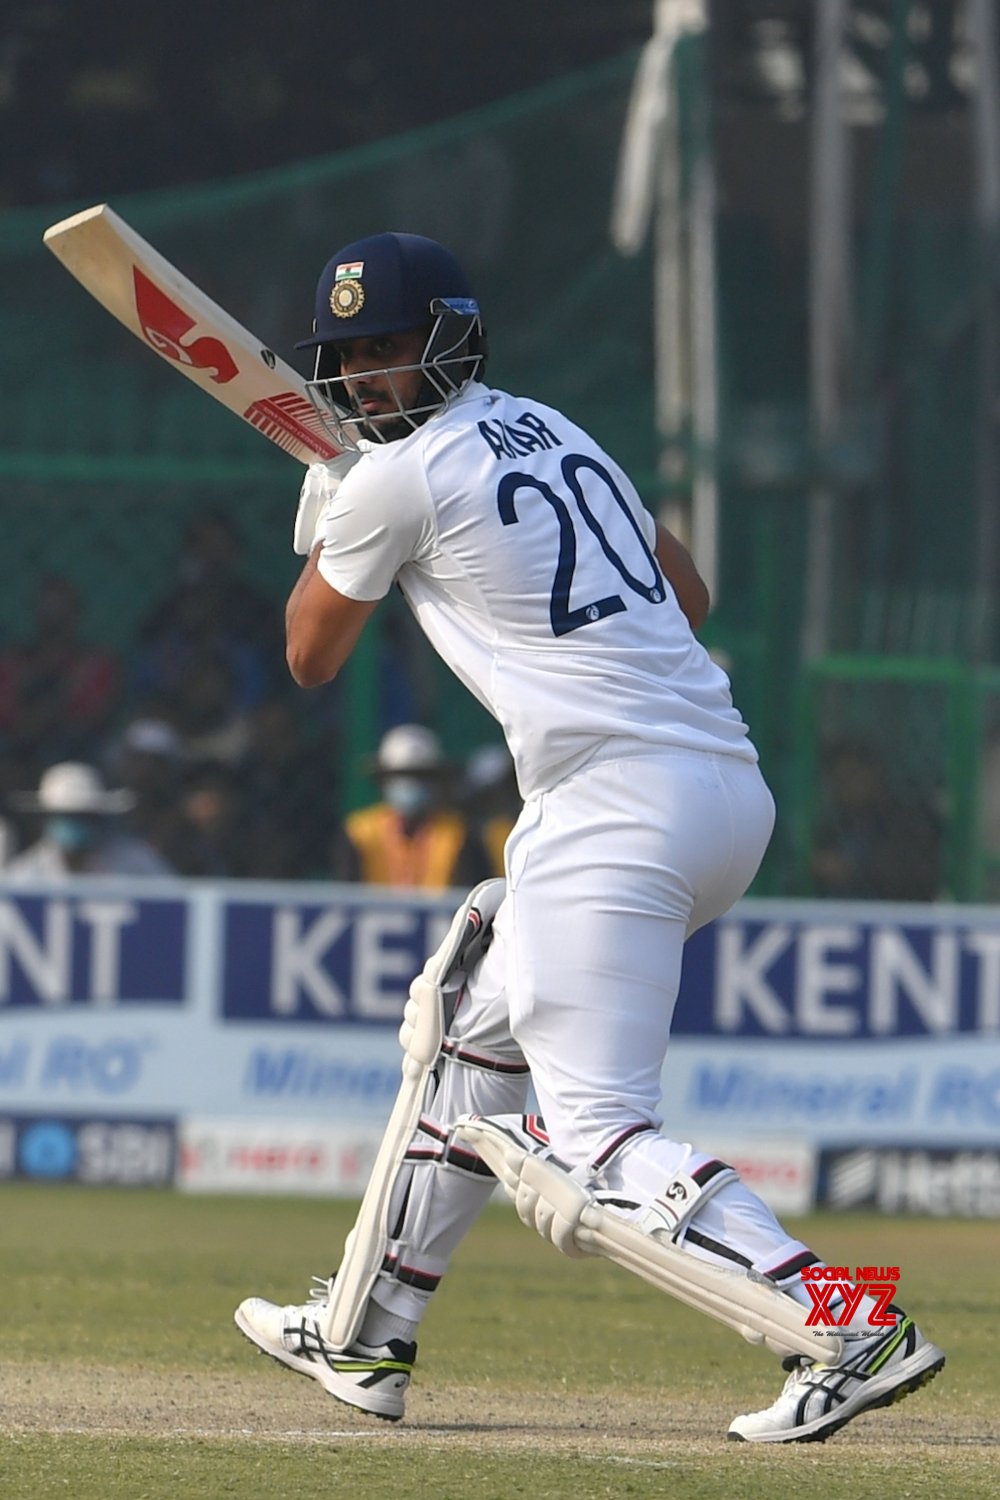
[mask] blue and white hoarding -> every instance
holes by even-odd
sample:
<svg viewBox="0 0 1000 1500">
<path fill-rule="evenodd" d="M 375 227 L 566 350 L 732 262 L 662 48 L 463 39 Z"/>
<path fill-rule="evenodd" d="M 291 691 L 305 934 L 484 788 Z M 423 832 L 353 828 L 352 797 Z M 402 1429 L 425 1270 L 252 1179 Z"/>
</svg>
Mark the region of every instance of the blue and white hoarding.
<svg viewBox="0 0 1000 1500">
<path fill-rule="evenodd" d="M 975 1144 L 996 1140 L 1000 1131 L 1000 912 L 985 908 L 749 901 L 690 941 L 665 1076 L 666 1126 L 688 1138 L 713 1129 L 750 1135 L 788 1134 L 820 1144 L 889 1142 Z"/>
<path fill-rule="evenodd" d="M 67 1120 L 197 1121 L 198 1146 L 188 1157 L 220 1165 L 205 1131 L 218 1119 L 231 1158 L 245 1165 L 288 1162 L 327 1185 L 335 1162 L 365 1158 L 387 1115 L 399 1081 L 398 1027 L 408 984 L 448 927 L 456 897 L 412 896 L 355 886 L 213 882 L 82 880 L 59 887 L 0 887 L 0 1118 Z M 690 940 L 664 1080 L 666 1129 L 685 1140 L 786 1143 L 819 1148 L 879 1146 L 982 1148 L 1000 1140 L 1000 913 L 984 908 L 748 901 Z M 309 1146 L 318 1124 L 333 1131 L 322 1155 Z M 273 1144 L 261 1140 L 259 1126 L 272 1124 Z"/>
</svg>

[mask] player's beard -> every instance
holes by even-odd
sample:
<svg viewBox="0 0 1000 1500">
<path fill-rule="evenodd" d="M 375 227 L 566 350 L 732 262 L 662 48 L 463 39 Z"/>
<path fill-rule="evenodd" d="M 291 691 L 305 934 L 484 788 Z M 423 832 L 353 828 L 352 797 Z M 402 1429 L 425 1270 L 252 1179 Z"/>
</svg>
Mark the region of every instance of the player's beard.
<svg viewBox="0 0 1000 1500">
<path fill-rule="evenodd" d="M 361 417 L 356 424 L 357 437 L 383 444 L 398 440 L 411 434 L 417 424 L 411 419 L 401 413 L 391 413 L 373 418 Z"/>
<path fill-rule="evenodd" d="M 389 443 L 405 438 L 420 426 L 445 403 L 441 393 L 426 376 L 422 379 L 413 408 L 394 410 L 368 418 L 361 410 L 356 400 L 352 396 L 352 403 L 358 414 L 355 429 L 359 437 L 378 443 Z"/>
</svg>

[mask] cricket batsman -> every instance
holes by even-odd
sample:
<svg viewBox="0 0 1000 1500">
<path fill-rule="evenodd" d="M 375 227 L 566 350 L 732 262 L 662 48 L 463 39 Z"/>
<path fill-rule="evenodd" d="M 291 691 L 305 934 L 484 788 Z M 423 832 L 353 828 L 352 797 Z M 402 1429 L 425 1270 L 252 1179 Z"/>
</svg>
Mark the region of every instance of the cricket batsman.
<svg viewBox="0 0 1000 1500">
<path fill-rule="evenodd" d="M 330 681 L 345 664 L 379 601 L 397 584 L 431 645 L 501 726 L 514 761 L 524 808 L 505 846 L 505 877 L 471 892 L 441 947 L 413 983 L 401 1032 L 404 1080 L 342 1267 L 301 1307 L 248 1298 L 235 1313 L 238 1326 L 259 1348 L 355 1408 L 392 1421 L 402 1417 L 420 1321 L 455 1249 L 501 1180 L 525 1222 L 567 1255 L 601 1254 L 720 1321 L 784 1361 L 784 1383 L 771 1407 L 733 1418 L 730 1439 L 770 1443 L 823 1440 L 857 1416 L 912 1393 L 942 1369 L 945 1356 L 899 1308 L 886 1326 L 872 1326 L 867 1296 L 843 1325 L 812 1326 L 802 1270 L 823 1265 L 811 1248 L 789 1234 L 729 1165 L 661 1130 L 661 1079 L 687 936 L 728 910 L 748 889 L 771 838 L 775 807 L 726 677 L 696 637 L 710 607 L 706 588 L 684 546 L 651 516 L 618 462 L 559 410 L 486 384 L 487 343 L 478 300 L 451 252 L 416 234 L 378 233 L 340 248 L 320 274 L 309 346 L 316 363 L 309 390 L 341 456 L 308 469 L 295 525 L 295 549 L 307 559 L 287 604 L 287 660 L 295 681 L 307 688 Z M 530 1079 L 541 1116 L 523 1115 Z M 615 399 L 614 368 L 605 371 L 609 404 Z"/>
</svg>

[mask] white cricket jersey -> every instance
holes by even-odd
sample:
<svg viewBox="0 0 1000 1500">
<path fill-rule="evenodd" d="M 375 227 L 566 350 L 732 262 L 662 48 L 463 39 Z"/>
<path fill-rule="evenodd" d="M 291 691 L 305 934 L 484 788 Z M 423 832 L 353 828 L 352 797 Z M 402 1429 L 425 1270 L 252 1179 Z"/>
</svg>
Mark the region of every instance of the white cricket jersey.
<svg viewBox="0 0 1000 1500">
<path fill-rule="evenodd" d="M 656 525 L 623 470 L 581 429 L 551 407 L 472 383 L 463 395 L 404 440 L 372 446 L 344 479 L 327 512 L 319 571 L 332 588 L 355 600 L 379 600 L 396 581 L 437 653 L 501 724 L 513 757 L 522 797 L 548 789 L 590 759 L 672 745 L 757 759 L 745 725 L 733 706 L 727 678 L 695 637 L 653 555 Z"/>
</svg>

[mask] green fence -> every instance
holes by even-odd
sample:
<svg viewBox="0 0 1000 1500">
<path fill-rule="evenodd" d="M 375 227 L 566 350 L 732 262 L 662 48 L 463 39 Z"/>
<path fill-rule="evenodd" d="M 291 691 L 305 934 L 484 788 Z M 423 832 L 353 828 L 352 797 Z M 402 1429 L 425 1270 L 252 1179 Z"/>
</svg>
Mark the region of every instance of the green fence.
<svg viewBox="0 0 1000 1500">
<path fill-rule="evenodd" d="M 370 794 L 363 761 L 391 723 L 415 718 L 435 726 L 456 761 L 499 736 L 495 724 L 439 664 L 394 598 L 384 607 L 341 685 L 302 695 L 284 674 L 280 641 L 283 604 L 299 567 L 289 547 L 301 468 L 155 358 L 94 303 L 41 246 L 43 228 L 84 203 L 0 217 L 0 342 L 0 534 L 0 795 L 33 784 L 42 764 L 70 753 L 102 758 L 115 775 L 121 733 L 137 716 L 176 719 L 199 759 L 222 753 L 227 705 L 210 701 L 229 695 L 234 763 L 287 760 L 265 791 L 273 809 L 245 874 L 327 873 L 324 837 L 300 840 L 304 863 L 296 869 L 283 840 L 267 838 L 284 824 L 331 826 L 338 815 Z M 625 57 L 425 131 L 250 178 L 114 201 L 115 210 L 232 315 L 302 369 L 292 345 L 310 328 L 315 277 L 337 245 L 388 226 L 432 235 L 452 246 L 479 291 L 491 336 L 491 380 L 560 406 L 594 431 L 655 502 L 649 256 L 622 261 L 609 246 L 607 224 L 620 135 L 636 59 Z M 17 701 L 18 660 L 50 629 L 42 619 L 51 575 L 75 593 L 79 637 L 91 653 L 114 655 L 117 684 L 58 727 Z M 219 661 L 195 660 L 201 705 L 187 703 L 190 675 L 171 660 L 164 619 L 175 629 L 178 604 L 202 613 L 202 643 L 222 645 L 231 681 L 225 688 Z M 189 584 L 207 545 L 220 576 L 215 599 L 191 600 Z M 225 622 L 237 616 L 256 609 L 249 640 L 233 641 Z M 208 511 L 217 521 L 207 544 L 198 520 Z"/>
<path fill-rule="evenodd" d="M 427 648 L 396 598 L 383 607 L 343 682 L 303 695 L 288 682 L 281 657 L 282 606 L 298 570 L 289 546 L 300 468 L 149 353 L 94 304 L 41 246 L 43 228 L 86 203 L 0 216 L 0 537 L 0 797 L 33 784 L 45 762 L 82 753 L 120 774 L 123 732 L 138 717 L 173 721 L 202 771 L 213 761 L 232 771 L 228 814 L 239 853 L 221 860 L 234 874 L 325 875 L 337 818 L 371 793 L 363 767 L 383 728 L 407 718 L 431 723 L 459 762 L 498 730 Z M 704 637 L 727 666 L 780 805 L 778 831 L 756 889 L 765 894 L 818 889 L 813 854 L 831 792 L 828 754 L 835 738 L 887 758 L 895 787 L 892 826 L 905 832 L 911 807 L 934 855 L 938 891 L 968 900 L 989 897 L 998 875 L 989 837 L 995 644 L 984 655 L 982 622 L 996 602 L 977 595 L 976 261 L 970 214 L 900 201 L 871 386 L 857 394 L 833 446 L 816 453 L 809 434 L 806 209 L 773 183 L 803 184 L 806 129 L 719 111 L 711 123 L 718 160 L 720 598 Z M 610 249 L 608 223 L 634 54 L 427 130 L 238 180 L 117 200 L 115 210 L 240 321 L 295 364 L 294 343 L 309 326 L 314 278 L 336 246 L 385 226 L 425 232 L 451 245 L 478 286 L 491 336 L 491 380 L 558 406 L 591 430 L 630 472 L 655 512 L 677 480 L 659 475 L 654 409 L 651 250 L 627 260 Z M 842 656 L 804 671 L 801 658 L 808 494 L 820 475 L 837 493 L 830 649 Z M 862 259 L 877 228 L 862 213 L 856 230 Z M 860 162 L 878 147 L 870 132 L 856 143 Z M 30 698 L 17 679 L 32 655 Z"/>
<path fill-rule="evenodd" d="M 933 659 L 833 656 L 817 661 L 803 677 L 797 698 L 798 744 L 795 791 L 788 810 L 792 832 L 796 889 L 808 895 L 992 902 L 1000 895 L 1000 671 Z"/>
</svg>

